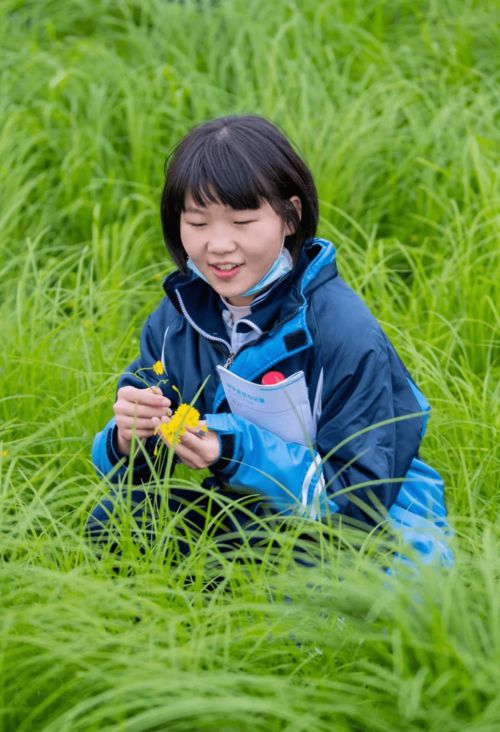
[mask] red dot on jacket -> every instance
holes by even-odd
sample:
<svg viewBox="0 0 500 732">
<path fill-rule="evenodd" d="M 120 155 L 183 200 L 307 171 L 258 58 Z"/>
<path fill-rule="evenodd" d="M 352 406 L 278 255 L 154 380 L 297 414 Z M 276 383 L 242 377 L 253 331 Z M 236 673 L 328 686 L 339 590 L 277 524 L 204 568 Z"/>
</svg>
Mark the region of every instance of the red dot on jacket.
<svg viewBox="0 0 500 732">
<path fill-rule="evenodd" d="M 270 371 L 263 375 L 261 381 L 262 385 L 272 385 L 280 382 L 285 380 L 285 375 L 278 371 Z"/>
</svg>

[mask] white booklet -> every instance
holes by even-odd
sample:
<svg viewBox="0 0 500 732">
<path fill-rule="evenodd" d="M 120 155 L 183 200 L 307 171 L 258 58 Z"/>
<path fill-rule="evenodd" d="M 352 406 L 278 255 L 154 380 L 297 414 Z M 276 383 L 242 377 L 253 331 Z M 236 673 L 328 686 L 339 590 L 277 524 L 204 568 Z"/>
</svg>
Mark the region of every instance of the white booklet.
<svg viewBox="0 0 500 732">
<path fill-rule="evenodd" d="M 300 371 L 275 384 L 269 385 L 257 384 L 246 380 L 221 366 L 216 366 L 232 413 L 245 418 L 262 428 L 269 430 L 286 441 L 306 445 L 315 440 L 316 434 L 316 427 L 313 420 L 304 373 Z"/>
</svg>

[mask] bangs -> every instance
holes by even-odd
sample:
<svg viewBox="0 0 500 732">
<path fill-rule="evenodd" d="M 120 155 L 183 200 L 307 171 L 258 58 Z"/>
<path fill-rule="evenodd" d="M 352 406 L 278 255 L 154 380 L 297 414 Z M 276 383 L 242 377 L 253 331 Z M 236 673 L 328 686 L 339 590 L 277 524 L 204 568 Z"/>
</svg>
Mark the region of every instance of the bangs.
<svg viewBox="0 0 500 732">
<path fill-rule="evenodd" d="M 248 154 L 242 154 L 241 150 L 229 144 L 227 138 L 210 141 L 197 149 L 184 170 L 184 175 L 180 176 L 176 185 L 178 200 L 183 211 L 186 194 L 190 193 L 197 205 L 204 207 L 211 203 L 217 203 L 228 206 L 236 210 L 255 209 L 259 208 L 264 198 L 269 201 L 274 199 L 277 193 L 269 183 L 262 171 L 262 163 L 252 160 Z"/>
</svg>

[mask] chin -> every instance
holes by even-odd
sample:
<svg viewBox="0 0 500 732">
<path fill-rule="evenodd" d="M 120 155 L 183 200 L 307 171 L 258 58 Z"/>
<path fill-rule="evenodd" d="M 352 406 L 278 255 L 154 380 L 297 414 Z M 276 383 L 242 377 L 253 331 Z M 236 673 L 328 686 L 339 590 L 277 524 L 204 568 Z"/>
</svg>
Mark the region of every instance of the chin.
<svg viewBox="0 0 500 732">
<path fill-rule="evenodd" d="M 244 297 L 240 295 L 222 295 L 231 305 L 235 306 L 239 306 L 250 305 L 254 299 L 255 296 L 250 296 Z"/>
<path fill-rule="evenodd" d="M 241 297 L 240 292 L 240 290 L 236 291 L 232 288 L 223 288 L 225 287 L 217 289 L 219 295 L 220 294 L 224 299 L 229 300 L 237 299 Z"/>
<path fill-rule="evenodd" d="M 236 297 L 243 291 L 250 286 L 236 286 L 231 283 L 221 283 L 219 282 L 211 286 L 217 291 L 217 292 L 227 299 L 229 297 Z"/>
</svg>

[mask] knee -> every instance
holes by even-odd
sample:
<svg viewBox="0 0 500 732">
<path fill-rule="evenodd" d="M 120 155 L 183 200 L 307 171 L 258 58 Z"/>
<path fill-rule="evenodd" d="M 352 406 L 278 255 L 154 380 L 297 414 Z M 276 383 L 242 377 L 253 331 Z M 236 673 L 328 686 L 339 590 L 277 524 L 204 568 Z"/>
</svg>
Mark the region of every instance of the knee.
<svg viewBox="0 0 500 732">
<path fill-rule="evenodd" d="M 153 516 L 159 506 L 159 498 L 149 496 L 143 489 L 135 489 L 130 492 L 126 490 L 112 493 L 94 508 L 86 522 L 85 531 L 86 536 L 93 541 L 106 542 L 115 534 L 131 519 L 135 530 L 139 527 L 146 528 L 148 532 L 153 521 Z"/>
<path fill-rule="evenodd" d="M 113 523 L 113 517 L 116 507 L 115 498 L 110 496 L 104 500 L 94 508 L 87 520 L 85 527 L 85 535 L 93 541 L 103 542 L 110 538 L 110 529 Z"/>
</svg>

